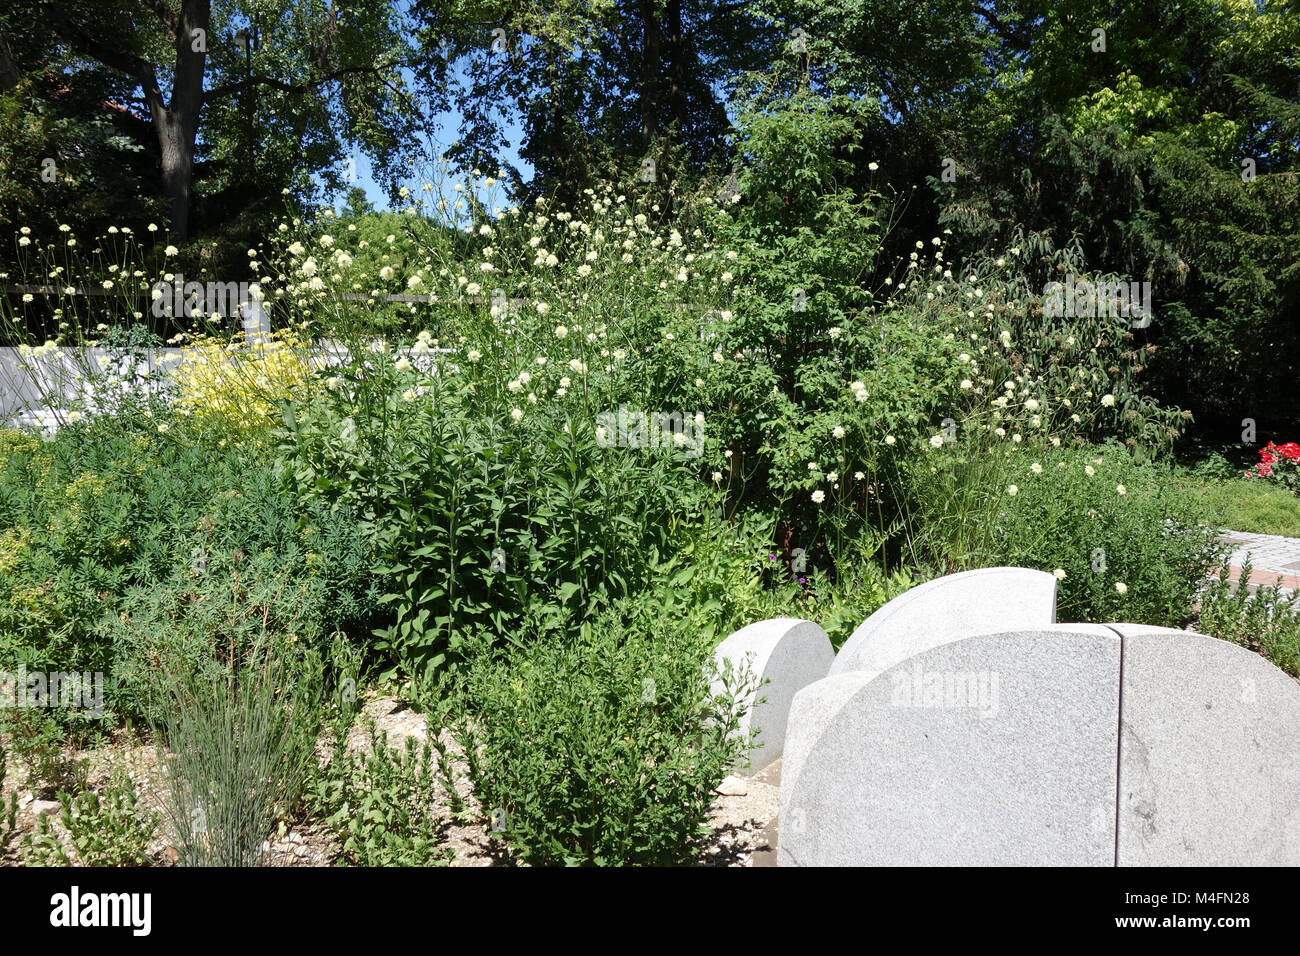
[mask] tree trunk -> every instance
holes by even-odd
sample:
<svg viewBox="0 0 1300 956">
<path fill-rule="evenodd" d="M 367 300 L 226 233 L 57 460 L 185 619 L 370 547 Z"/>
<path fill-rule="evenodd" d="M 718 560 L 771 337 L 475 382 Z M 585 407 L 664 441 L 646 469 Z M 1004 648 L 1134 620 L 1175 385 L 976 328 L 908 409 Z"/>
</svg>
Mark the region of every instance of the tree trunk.
<svg viewBox="0 0 1300 956">
<path fill-rule="evenodd" d="M 5 37 L 0 34 L 0 92 L 7 92 L 17 86 L 21 79 L 21 75 L 12 58 L 11 50 Z"/>
<path fill-rule="evenodd" d="M 643 33 L 640 100 L 642 119 L 642 132 L 643 148 L 649 149 L 659 134 L 659 75 L 662 58 L 660 25 L 658 20 L 656 0 L 640 0 Z"/>
<path fill-rule="evenodd" d="M 160 146 L 164 194 L 171 200 L 171 230 L 174 237 L 183 241 L 188 237 L 193 171 L 193 158 L 202 99 L 211 0 L 184 0 L 179 21 L 172 95 L 170 104 L 163 104 L 161 91 L 155 83 L 146 93 Z"/>
<path fill-rule="evenodd" d="M 688 122 L 685 91 L 686 51 L 683 35 L 683 24 L 681 0 L 668 0 L 666 7 L 666 16 L 668 35 L 668 50 L 670 86 L 667 105 L 670 121 L 677 123 L 679 140 L 686 138 Z"/>
</svg>

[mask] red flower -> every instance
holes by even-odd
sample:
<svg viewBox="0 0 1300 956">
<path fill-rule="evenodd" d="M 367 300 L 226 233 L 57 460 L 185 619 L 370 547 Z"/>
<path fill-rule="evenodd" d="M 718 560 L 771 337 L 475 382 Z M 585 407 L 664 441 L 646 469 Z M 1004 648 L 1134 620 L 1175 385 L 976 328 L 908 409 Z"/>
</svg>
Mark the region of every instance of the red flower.
<svg viewBox="0 0 1300 956">
<path fill-rule="evenodd" d="M 1280 446 L 1275 450 L 1285 458 L 1293 460 L 1300 459 L 1300 445 L 1294 442 L 1289 442 Z"/>
<path fill-rule="evenodd" d="M 1262 463 L 1257 466 L 1257 472 L 1259 476 L 1264 477 L 1271 476 L 1272 472 L 1271 464 L 1267 463 Z"/>
</svg>

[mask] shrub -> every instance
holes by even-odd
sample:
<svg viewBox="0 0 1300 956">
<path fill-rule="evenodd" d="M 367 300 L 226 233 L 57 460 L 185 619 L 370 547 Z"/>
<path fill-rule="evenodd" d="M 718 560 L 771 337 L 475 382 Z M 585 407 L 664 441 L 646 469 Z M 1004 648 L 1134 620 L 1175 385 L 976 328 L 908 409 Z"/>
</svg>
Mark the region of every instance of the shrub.
<svg viewBox="0 0 1300 956">
<path fill-rule="evenodd" d="M 181 414 L 191 416 L 198 427 L 217 436 L 217 442 L 255 439 L 280 422 L 282 405 L 317 385 L 307 354 L 308 344 L 292 331 L 277 332 L 246 345 L 242 331 L 228 341 L 212 335 L 199 336 L 189 343 L 182 362 L 170 373 L 177 387 L 176 408 Z"/>
<path fill-rule="evenodd" d="M 1296 494 L 1300 494 L 1300 445 L 1290 441 L 1278 447 L 1271 442 L 1259 452 L 1260 463 L 1245 472 L 1247 478 L 1263 479 L 1272 481 Z"/>
<path fill-rule="evenodd" d="M 204 445 L 182 420 L 166 433 L 102 419 L 67 425 L 49 442 L 15 431 L 0 432 L 0 559 L 0 667 L 10 670 L 23 663 L 29 670 L 102 672 L 107 676 L 108 708 L 121 715 L 143 715 L 140 679 L 173 650 L 190 661 L 215 658 L 217 641 L 229 642 L 240 611 L 229 602 L 243 594 L 264 610 L 279 602 L 274 623 L 291 624 L 305 646 L 335 631 L 361 631 L 370 625 L 377 598 L 369 579 L 373 561 L 348 509 L 298 508 L 281 472 L 254 449 Z M 74 713 L 54 712 L 61 725 L 85 732 Z"/>
<path fill-rule="evenodd" d="M 1239 644 L 1263 655 L 1276 665 L 1294 676 L 1300 677 L 1300 596 L 1283 594 L 1280 577 L 1277 585 L 1260 585 L 1252 596 L 1246 585 L 1253 567 L 1248 557 L 1240 570 L 1239 582 L 1232 582 L 1227 566 L 1223 567 L 1202 598 L 1197 628 L 1203 633 Z"/>
<path fill-rule="evenodd" d="M 447 824 L 438 814 L 435 802 L 435 785 L 438 771 L 430 741 L 407 737 L 403 750 L 389 748 L 386 735 L 376 731 L 372 721 L 368 727 L 369 749 L 357 754 L 347 750 L 345 724 L 334 733 L 332 756 L 312 785 L 312 803 L 342 843 L 342 852 L 351 866 L 421 866 L 444 865 L 454 857 L 454 851 L 442 845 Z"/>
<path fill-rule="evenodd" d="M 361 517 L 390 614 L 374 645 L 410 673 L 439 668 L 457 655 L 463 631 L 483 621 L 498 636 L 554 607 L 583 614 L 600 599 L 631 594 L 644 583 L 653 555 L 669 550 L 677 515 L 697 512 L 707 495 L 694 481 L 691 459 L 656 449 L 602 447 L 596 431 L 596 396 L 586 396 L 583 375 L 569 367 L 549 373 L 530 353 L 522 358 L 500 343 L 479 363 L 456 364 L 424 357 L 416 341 L 413 360 L 379 351 L 352 362 L 332 378 L 329 398 L 288 410 L 283 448 L 306 506 L 344 507 Z M 526 387 L 564 400 L 531 402 L 515 395 Z M 569 378 L 573 392 L 566 397 L 561 380 Z"/>
<path fill-rule="evenodd" d="M 75 792 L 85 789 L 89 763 L 86 759 L 77 759 L 67 729 L 57 718 L 61 710 L 49 712 L 42 708 L 16 707 L 0 710 L 0 724 L 10 741 L 13 751 L 21 757 L 28 770 L 26 785 L 41 799 L 53 799 L 62 790 L 69 789 Z"/>
<path fill-rule="evenodd" d="M 492 828 L 526 861 L 540 865 L 684 864 L 693 858 L 717 786 L 749 744 L 738 731 L 740 679 L 731 675 L 727 694 L 715 697 L 710 686 L 710 646 L 689 627 L 659 615 L 649 599 L 625 621 L 617 609 L 581 625 L 572 636 L 522 644 L 507 656 L 483 656 L 472 663 L 465 683 L 469 712 L 457 725 L 474 792 Z"/>
<path fill-rule="evenodd" d="M 1018 565 L 1064 574 L 1058 584 L 1058 619 L 1084 621 L 1121 621 L 1180 628 L 1190 619 L 1197 594 L 1207 577 L 1221 566 L 1228 549 L 1216 539 L 1216 530 L 1196 522 L 1199 510 L 1192 494 L 1172 481 L 1168 467 L 1134 464 L 1124 452 L 1061 451 L 1035 461 L 1032 453 L 1013 453 L 1004 460 L 1011 469 L 1008 483 L 989 491 L 987 508 L 993 533 L 979 563 L 989 565 Z M 1012 482 L 1017 486 L 1017 495 L 1007 493 Z"/>
<path fill-rule="evenodd" d="M 0 799 L 0 859 L 2 861 L 17 830 L 16 821 L 18 806 L 18 793 L 16 788 L 11 791 L 7 803 Z M 6 779 L 8 752 L 0 740 L 0 792 L 3 792 L 3 787 Z"/>
<path fill-rule="evenodd" d="M 137 866 L 148 864 L 148 847 L 155 834 L 159 816 L 153 812 L 142 812 L 135 786 L 124 770 L 115 768 L 102 796 L 90 790 L 74 797 L 66 791 L 59 794 L 62 825 L 75 852 L 75 860 L 82 866 L 108 867 Z M 52 831 L 46 815 L 41 815 L 36 833 L 28 837 L 25 846 L 25 860 L 28 865 L 61 866 L 73 865 L 62 840 Z"/>
</svg>

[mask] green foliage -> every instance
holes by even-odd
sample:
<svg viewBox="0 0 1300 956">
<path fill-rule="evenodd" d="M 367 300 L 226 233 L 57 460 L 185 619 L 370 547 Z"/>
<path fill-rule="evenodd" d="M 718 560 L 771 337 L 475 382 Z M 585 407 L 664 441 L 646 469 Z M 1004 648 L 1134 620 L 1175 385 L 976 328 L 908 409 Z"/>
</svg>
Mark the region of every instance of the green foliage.
<svg viewBox="0 0 1300 956">
<path fill-rule="evenodd" d="M 7 803 L 0 798 L 0 860 L 3 859 L 16 832 L 16 819 L 18 807 L 18 797 L 17 788 L 11 791 Z M 6 778 L 8 753 L 2 741 L 0 741 L 0 791 L 2 793 Z"/>
<path fill-rule="evenodd" d="M 991 531 L 980 563 L 985 566 L 1024 566 L 1050 572 L 1065 571 L 1057 590 L 1058 619 L 1070 621 L 1121 621 L 1180 628 L 1191 618 L 1197 593 L 1207 577 L 1222 565 L 1228 549 L 1216 539 L 1216 529 L 1197 523 L 1199 509 L 1194 495 L 1171 481 L 1168 467 L 1134 464 L 1120 451 L 1100 455 L 1084 451 L 1043 455 L 1040 473 L 1033 473 L 1031 456 L 1018 453 L 1006 458 L 1008 484 L 987 489 L 988 520 Z M 1018 486 L 1015 496 L 1007 494 L 1011 482 Z"/>
<path fill-rule="evenodd" d="M 66 791 L 59 794 L 62 824 L 79 865 L 101 867 L 141 866 L 148 863 L 148 846 L 154 836 L 158 821 L 158 813 L 142 811 L 133 781 L 124 770 L 116 767 L 101 795 L 89 790 L 74 797 Z M 25 840 L 24 854 L 26 865 L 49 866 L 72 866 L 63 841 L 52 831 L 47 815 L 41 815 L 36 832 Z"/>
<path fill-rule="evenodd" d="M 1300 609 L 1297 596 L 1284 594 L 1280 577 L 1275 585 L 1260 585 L 1252 595 L 1247 587 L 1252 568 L 1248 557 L 1240 569 L 1239 583 L 1231 580 L 1227 566 L 1221 569 L 1218 578 L 1211 583 L 1202 599 L 1197 629 L 1203 633 L 1236 643 L 1259 653 L 1291 675 L 1300 677 Z"/>
<path fill-rule="evenodd" d="M 105 673 L 107 705 L 117 715 L 148 716 L 143 681 L 167 660 L 184 662 L 184 669 L 205 669 L 241 657 L 250 637 L 267 623 L 303 648 L 316 647 L 332 632 L 364 629 L 375 610 L 370 578 L 372 559 L 349 511 L 297 508 L 274 467 L 255 448 L 215 448 L 195 442 L 180 423 L 166 433 L 107 418 L 66 425 L 49 441 L 11 431 L 0 433 L 0 562 L 0 661 L 32 670 Z M 60 723 L 84 733 L 90 729 L 75 712 L 55 712 Z"/>
<path fill-rule="evenodd" d="M 618 609 L 584 624 L 567 637 L 531 642 L 503 658 L 486 655 L 475 660 L 465 679 L 469 713 L 456 728 L 476 797 L 492 829 L 527 862 L 542 865 L 684 864 L 692 860 L 717 785 L 747 748 L 738 728 L 741 677 L 730 674 L 720 695 L 711 688 L 707 666 L 710 648 L 691 628 L 661 615 L 649 599 L 623 619 Z"/>
<path fill-rule="evenodd" d="M 230 677 L 187 673 L 163 674 L 160 684 L 168 702 L 158 731 L 170 783 L 165 810 L 182 866 L 254 866 L 262 861 L 262 846 L 277 819 L 289 813 L 314 762 L 323 693 L 321 663 L 317 656 L 295 665 L 262 648 L 248 666 L 237 669 Z"/>
<path fill-rule="evenodd" d="M 9 740 L 12 752 L 21 757 L 27 769 L 26 785 L 41 799 L 53 799 L 64 788 L 76 793 L 85 788 L 90 761 L 76 758 L 66 726 L 43 708 L 17 707 L 0 710 L 0 726 Z"/>
<path fill-rule="evenodd" d="M 367 725 L 369 748 L 356 753 L 347 748 L 346 722 L 335 728 L 331 758 L 312 783 L 310 801 L 341 842 L 342 851 L 349 865 L 370 866 L 421 866 L 444 865 L 455 856 L 451 848 L 441 847 L 447 823 L 439 814 L 435 798 L 439 764 L 434 760 L 431 741 L 406 737 L 404 749 L 390 748 L 385 734 L 379 733 L 370 721 Z"/>
<path fill-rule="evenodd" d="M 643 581 L 654 555 L 668 549 L 672 533 L 703 496 L 692 484 L 690 459 L 648 451 L 601 448 L 592 414 L 580 407 L 533 404 L 513 394 L 528 389 L 563 391 L 562 374 L 581 380 L 572 368 L 546 370 L 509 351 L 503 343 L 483 344 L 488 358 L 453 375 L 426 376 L 377 352 L 343 370 L 328 400 L 287 410 L 284 451 L 305 501 L 350 509 L 363 520 L 391 616 L 374 645 L 412 673 L 438 667 L 457 654 L 463 630 L 483 622 L 501 636 L 519 622 L 560 609 L 587 609 L 602 597 L 629 594 Z M 517 377 L 508 389 L 498 369 L 514 365 Z M 598 399 L 594 393 L 584 403 L 589 411 Z"/>
</svg>

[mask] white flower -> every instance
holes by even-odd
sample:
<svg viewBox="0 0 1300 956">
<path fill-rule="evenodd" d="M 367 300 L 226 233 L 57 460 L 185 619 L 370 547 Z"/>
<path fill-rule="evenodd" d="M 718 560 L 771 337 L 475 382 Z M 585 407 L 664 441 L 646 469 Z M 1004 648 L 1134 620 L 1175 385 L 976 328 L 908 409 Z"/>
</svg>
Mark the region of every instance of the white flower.
<svg viewBox="0 0 1300 956">
<path fill-rule="evenodd" d="M 1025 401 L 1025 407 L 1030 411 L 1034 411 L 1040 408 L 1040 403 L 1036 399 L 1030 398 Z"/>
<path fill-rule="evenodd" d="M 513 393 L 517 393 L 522 391 L 523 384 L 517 379 L 516 379 L 509 382 L 507 386 L 508 390 Z"/>
<path fill-rule="evenodd" d="M 468 352 L 467 357 L 471 363 L 477 363 L 481 358 L 481 353 L 478 349 L 473 349 Z"/>
<path fill-rule="evenodd" d="M 1019 433 L 1017 433 L 1012 436 L 1013 443 L 1020 443 L 1022 440 L 1022 435 Z"/>
<path fill-rule="evenodd" d="M 1116 492 L 1121 496 L 1125 496 L 1127 493 L 1126 487 L 1122 484 L 1118 484 L 1116 487 Z"/>
<path fill-rule="evenodd" d="M 868 163 L 868 169 L 873 172 L 879 170 L 879 164 L 875 162 Z"/>
<path fill-rule="evenodd" d="M 519 408 L 512 408 L 511 415 L 512 420 L 517 423 L 521 421 L 524 415 L 523 411 Z"/>
<path fill-rule="evenodd" d="M 968 390 L 971 389 L 973 384 L 971 380 L 967 379 L 963 379 L 960 383 L 959 387 L 964 390 Z"/>
<path fill-rule="evenodd" d="M 1031 464 L 1030 469 L 1034 474 L 1042 474 L 1042 467 L 1040 463 L 1035 462 Z"/>
<path fill-rule="evenodd" d="M 333 390 L 338 388 L 340 384 L 340 378 L 337 376 L 331 376 L 326 379 L 327 388 Z"/>
<path fill-rule="evenodd" d="M 19 246 L 26 246 L 30 244 L 31 240 L 26 236 L 21 236 L 18 241 Z"/>
<path fill-rule="evenodd" d="M 716 483 L 720 483 L 722 479 L 722 473 L 719 471 L 713 471 L 712 474 L 712 480 Z"/>
<path fill-rule="evenodd" d="M 895 437 L 891 435 L 887 435 L 884 439 L 884 443 L 890 446 L 894 445 L 896 441 Z"/>
<path fill-rule="evenodd" d="M 325 234 L 320 237 L 320 244 L 327 248 L 331 247 L 335 241 L 332 236 L 328 234 Z"/>
<path fill-rule="evenodd" d="M 929 444 L 934 448 L 940 448 L 944 442 L 943 436 L 941 434 L 937 434 L 930 437 Z"/>
<path fill-rule="evenodd" d="M 164 251 L 165 256 L 169 257 L 178 255 L 179 251 L 174 245 L 167 245 Z"/>
<path fill-rule="evenodd" d="M 996 436 L 1001 437 L 1005 437 L 1006 433 L 1004 428 L 998 427 L 1000 428 L 996 428 L 994 432 Z"/>
<path fill-rule="evenodd" d="M 832 431 L 833 437 L 837 439 L 843 439 L 846 433 L 844 428 L 841 426 L 835 426 Z"/>
<path fill-rule="evenodd" d="M 1128 586 L 1124 582 L 1115 582 L 1115 590 L 1121 595 L 1127 594 Z"/>
<path fill-rule="evenodd" d="M 157 431 L 160 433 L 165 433 L 168 429 L 169 426 L 165 423 L 162 423 L 157 426 Z"/>
<path fill-rule="evenodd" d="M 1053 572 L 1054 577 L 1059 581 L 1065 579 L 1067 575 L 1065 571 L 1060 568 L 1056 568 Z"/>
<path fill-rule="evenodd" d="M 296 241 L 288 247 L 288 251 L 295 257 L 301 256 L 305 252 L 305 248 L 301 242 Z"/>
<path fill-rule="evenodd" d="M 585 277 L 590 275 L 592 271 L 592 267 L 585 263 L 578 267 L 577 272 L 580 277 Z"/>
<path fill-rule="evenodd" d="M 1007 491 L 1007 495 L 1014 497 L 1018 492 L 1018 488 L 1015 484 L 1008 486 Z"/>
<path fill-rule="evenodd" d="M 409 359 L 403 356 L 396 361 L 394 366 L 397 372 L 406 372 L 413 366 Z"/>
<path fill-rule="evenodd" d="M 549 303 L 539 301 L 534 303 L 535 308 L 539 315 L 544 316 L 549 313 L 551 308 Z"/>
<path fill-rule="evenodd" d="M 409 403 L 416 400 L 417 394 L 414 389 L 407 389 L 402 394 L 402 400 Z"/>
<path fill-rule="evenodd" d="M 384 266 L 379 271 L 379 275 L 381 279 L 388 280 L 392 278 L 394 274 L 394 269 L 389 266 Z"/>
<path fill-rule="evenodd" d="M 1115 403 L 1114 395 L 1110 394 L 1104 394 L 1101 399 L 1101 404 L 1106 407 L 1113 407 Z"/>
<path fill-rule="evenodd" d="M 568 333 L 567 327 L 563 325 L 558 325 L 554 330 L 555 337 L 559 339 L 563 339 L 567 337 Z"/>
<path fill-rule="evenodd" d="M 568 364 L 570 369 L 577 374 L 584 374 L 587 369 L 586 364 L 577 359 L 572 359 Z"/>
<path fill-rule="evenodd" d="M 416 273 L 408 278 L 407 283 L 407 287 L 412 290 L 420 288 L 423 284 L 423 280 L 419 273 Z"/>
<path fill-rule="evenodd" d="M 832 484 L 838 481 L 839 477 L 838 472 L 832 471 L 826 475 L 826 480 Z"/>
<path fill-rule="evenodd" d="M 825 499 L 825 493 L 823 490 L 819 489 L 813 492 L 811 496 L 814 503 L 821 504 Z"/>
</svg>

